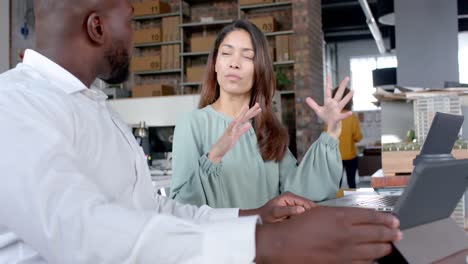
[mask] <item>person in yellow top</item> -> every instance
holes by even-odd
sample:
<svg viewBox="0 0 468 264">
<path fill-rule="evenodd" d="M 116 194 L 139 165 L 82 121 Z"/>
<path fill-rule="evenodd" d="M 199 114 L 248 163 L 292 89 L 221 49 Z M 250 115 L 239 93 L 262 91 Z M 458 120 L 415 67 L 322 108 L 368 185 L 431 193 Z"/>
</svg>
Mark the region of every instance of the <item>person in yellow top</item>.
<svg viewBox="0 0 468 264">
<path fill-rule="evenodd" d="M 355 176 L 358 166 L 358 156 L 357 149 L 355 144 L 361 140 L 362 136 L 359 119 L 356 114 L 353 114 L 342 120 L 342 129 L 341 134 L 339 137 L 339 147 L 344 170 L 346 171 L 347 179 L 348 184 L 349 188 L 356 188 Z M 353 100 L 351 99 L 345 106 L 342 111 L 344 112 L 351 111 L 353 106 Z M 343 96 L 346 96 L 351 90 L 348 88 L 346 88 Z M 332 92 L 334 97 L 338 89 L 336 87 Z M 341 178 L 339 186 L 341 187 L 342 180 Z"/>
</svg>

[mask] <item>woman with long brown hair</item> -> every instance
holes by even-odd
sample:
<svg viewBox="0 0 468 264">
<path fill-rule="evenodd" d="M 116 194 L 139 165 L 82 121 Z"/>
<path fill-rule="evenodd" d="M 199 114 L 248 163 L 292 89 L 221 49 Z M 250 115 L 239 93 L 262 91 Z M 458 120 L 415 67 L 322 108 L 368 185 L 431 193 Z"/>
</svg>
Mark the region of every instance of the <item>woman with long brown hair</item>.
<svg viewBox="0 0 468 264">
<path fill-rule="evenodd" d="M 342 167 L 337 138 L 341 131 L 340 122 L 349 115 L 342 114 L 341 110 L 353 94 L 343 97 L 339 92 L 333 99 L 331 95 L 329 81 L 324 106 L 319 106 L 312 98 L 307 98 L 307 103 L 328 126 L 328 130 L 311 146 L 300 165 L 288 149 L 289 138 L 285 128 L 276 117 L 273 111 L 272 102 L 276 88 L 275 76 L 266 38 L 256 26 L 246 20 L 238 20 L 222 29 L 209 56 L 198 110 L 191 113 L 177 123 L 174 136 L 173 155 L 173 171 L 171 191 L 171 197 L 185 203 L 223 207 L 256 208 L 283 192 L 290 191 L 316 201 L 334 197 L 341 177 Z M 340 86 L 344 88 L 348 82 L 347 78 Z"/>
</svg>

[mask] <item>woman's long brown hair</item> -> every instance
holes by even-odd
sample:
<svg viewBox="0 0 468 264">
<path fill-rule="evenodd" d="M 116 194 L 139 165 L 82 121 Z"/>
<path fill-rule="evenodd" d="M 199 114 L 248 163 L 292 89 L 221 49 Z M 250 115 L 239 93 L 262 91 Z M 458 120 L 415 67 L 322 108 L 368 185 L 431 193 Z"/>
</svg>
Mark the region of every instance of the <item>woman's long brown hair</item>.
<svg viewBox="0 0 468 264">
<path fill-rule="evenodd" d="M 276 117 L 273 110 L 272 103 L 274 94 L 276 90 L 276 83 L 272 60 L 269 53 L 268 43 L 262 32 L 253 24 L 245 20 L 237 20 L 222 29 L 209 56 L 200 98 L 199 108 L 203 108 L 215 102 L 220 97 L 220 90 L 215 71 L 215 66 L 220 44 L 230 32 L 237 30 L 243 30 L 250 34 L 255 54 L 254 57 L 254 77 L 249 106 L 252 107 L 257 101 L 262 109 L 262 112 L 254 118 L 253 123 L 254 130 L 255 130 L 260 151 L 264 160 L 269 161 L 273 160 L 278 162 L 283 158 L 287 150 L 289 141 L 289 137 L 286 129 Z"/>
</svg>

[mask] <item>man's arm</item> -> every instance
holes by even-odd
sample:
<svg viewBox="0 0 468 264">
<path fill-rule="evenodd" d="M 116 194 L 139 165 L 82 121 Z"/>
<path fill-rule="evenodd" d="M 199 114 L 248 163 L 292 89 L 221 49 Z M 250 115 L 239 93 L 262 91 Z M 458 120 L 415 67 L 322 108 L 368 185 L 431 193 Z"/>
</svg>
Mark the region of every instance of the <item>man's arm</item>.
<svg viewBox="0 0 468 264">
<path fill-rule="evenodd" d="M 93 175 L 89 175 L 77 166 L 79 160 L 72 146 L 73 130 L 72 118 L 57 109 L 48 109 L 55 114 L 49 118 L 28 103 L 22 103 L 23 97 L 16 101 L 15 96 L 0 99 L 0 122 L 9 128 L 0 130 L 0 169 L 2 173 L 2 190 L 0 194 L 0 225 L 5 226 L 38 252 L 48 263 L 179 263 L 183 262 L 198 263 L 207 263 L 215 259 L 220 262 L 250 262 L 255 256 L 255 235 L 256 217 L 201 223 L 181 219 L 172 215 L 140 210 L 119 204 L 105 195 L 93 181 Z M 17 103 L 17 107 L 7 107 L 4 100 Z M 47 101 L 34 103 L 47 107 Z"/>
</svg>

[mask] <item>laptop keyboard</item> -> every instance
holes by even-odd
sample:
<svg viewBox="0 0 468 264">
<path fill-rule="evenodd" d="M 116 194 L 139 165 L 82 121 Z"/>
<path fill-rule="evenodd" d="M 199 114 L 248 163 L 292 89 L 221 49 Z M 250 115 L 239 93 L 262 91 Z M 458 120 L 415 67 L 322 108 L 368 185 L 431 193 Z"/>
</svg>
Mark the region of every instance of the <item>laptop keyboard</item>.
<svg viewBox="0 0 468 264">
<path fill-rule="evenodd" d="M 390 195 L 388 196 L 373 197 L 359 202 L 358 203 L 359 206 L 368 207 L 393 207 L 396 203 L 398 200 L 399 196 L 394 195 Z"/>
</svg>

